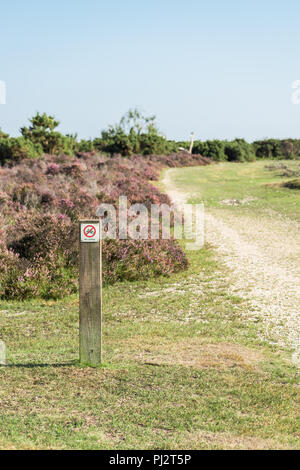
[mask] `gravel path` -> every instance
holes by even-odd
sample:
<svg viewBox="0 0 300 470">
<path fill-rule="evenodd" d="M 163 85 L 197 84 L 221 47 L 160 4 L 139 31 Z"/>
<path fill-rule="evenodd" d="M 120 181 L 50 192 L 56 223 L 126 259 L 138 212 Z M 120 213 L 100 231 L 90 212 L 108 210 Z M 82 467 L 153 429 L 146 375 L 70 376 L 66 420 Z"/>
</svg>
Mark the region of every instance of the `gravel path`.
<svg viewBox="0 0 300 470">
<path fill-rule="evenodd" d="M 248 300 L 249 309 L 245 314 L 250 321 L 263 320 L 263 337 L 270 342 L 293 349 L 293 362 L 300 366 L 300 224 L 270 211 L 262 218 L 248 212 L 244 214 L 240 209 L 235 214 L 234 209 L 223 208 L 205 211 L 205 240 L 214 246 L 232 273 L 231 284 L 231 291 Z M 181 206 L 192 194 L 182 192 L 172 182 L 172 169 L 166 172 L 163 182 L 170 197 L 175 204 Z"/>
</svg>

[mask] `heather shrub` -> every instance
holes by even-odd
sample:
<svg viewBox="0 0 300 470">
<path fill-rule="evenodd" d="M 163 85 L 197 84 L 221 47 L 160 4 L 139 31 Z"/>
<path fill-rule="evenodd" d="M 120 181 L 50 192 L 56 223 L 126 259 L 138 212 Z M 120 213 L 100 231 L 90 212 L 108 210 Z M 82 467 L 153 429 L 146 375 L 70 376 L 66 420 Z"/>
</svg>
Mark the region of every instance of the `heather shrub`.
<svg viewBox="0 0 300 470">
<path fill-rule="evenodd" d="M 10 199 L 9 195 L 5 192 L 0 190 L 0 207 L 2 207 L 8 204 L 10 200 Z"/>
<path fill-rule="evenodd" d="M 57 200 L 55 194 L 52 192 L 45 190 L 47 191 L 41 192 L 40 196 L 40 200 L 41 204 L 46 205 L 49 207 L 53 206 L 57 204 Z"/>
<path fill-rule="evenodd" d="M 60 171 L 60 165 L 59 165 L 55 163 L 50 163 L 47 167 L 46 175 L 57 175 Z"/>
<path fill-rule="evenodd" d="M 56 299 L 74 293 L 78 290 L 77 281 L 78 274 L 73 266 L 66 267 L 63 257 L 58 257 L 50 252 L 46 258 L 39 258 L 35 259 L 31 262 L 25 259 L 20 258 L 17 254 L 0 246 L 0 298 L 23 300 L 27 298 L 38 297 L 48 299 Z"/>
<path fill-rule="evenodd" d="M 63 255 L 66 265 L 70 264 L 74 258 L 74 252 L 76 252 L 77 236 L 77 232 L 74 226 L 68 217 L 60 217 L 56 214 L 25 211 L 27 212 L 17 215 L 14 225 L 9 227 L 7 237 L 7 246 L 21 257 L 32 261 L 41 258 L 46 259 L 50 253 L 55 254 L 58 256 Z"/>
<path fill-rule="evenodd" d="M 13 202 L 17 202 L 21 205 L 25 206 L 28 208 L 36 207 L 39 203 L 40 201 L 40 197 L 34 184 L 30 183 L 24 183 L 19 186 L 15 186 L 13 190 L 12 197 Z"/>
<path fill-rule="evenodd" d="M 3 283 L 0 296 L 5 297 L 22 299 L 28 297 L 57 298 L 77 291 L 78 269 L 78 256 L 77 223 L 72 224 L 69 219 L 48 214 L 43 216 L 28 214 L 25 220 L 17 220 L 15 226 L 11 227 L 8 236 L 8 248 L 4 247 L 1 253 L 6 272 L 0 270 Z M 102 251 L 104 284 L 109 284 L 119 281 L 132 281 L 160 275 L 168 275 L 188 267 L 187 258 L 175 240 L 132 240 L 104 240 Z"/>
<path fill-rule="evenodd" d="M 109 284 L 118 281 L 132 281 L 140 279 L 147 279 L 159 275 L 167 275 L 185 269 L 188 264 L 186 256 L 177 243 L 173 240 L 106 240 L 103 244 L 102 254 L 104 269 L 104 282 Z"/>
<path fill-rule="evenodd" d="M 8 249 L 5 242 L 5 235 L 3 231 L 0 231 L 0 298 L 12 298 L 12 289 L 13 285 L 17 282 L 17 279 L 22 269 L 21 264 L 19 261 L 19 257 L 13 251 Z"/>
<path fill-rule="evenodd" d="M 0 297 L 23 299 L 29 297 L 58 298 L 77 291 L 78 268 L 77 270 L 78 250 L 76 236 L 77 232 L 68 219 L 63 217 L 58 217 L 51 214 L 44 215 L 28 213 L 23 217 L 19 216 L 15 224 L 8 232 L 7 244 L 0 245 L 0 268 L 1 280 Z"/>
<path fill-rule="evenodd" d="M 78 161 L 76 161 L 69 164 L 66 164 L 62 166 L 60 171 L 65 174 L 72 177 L 73 178 L 79 178 L 83 176 L 83 173 L 86 169 L 83 164 Z"/>
<path fill-rule="evenodd" d="M 93 152 L 81 154 L 79 158 L 63 155 L 46 155 L 37 160 L 24 160 L 12 167 L 0 167 L 0 206 L 4 224 L 7 228 L 5 232 L 0 232 L 0 298 L 24 299 L 30 297 L 57 298 L 78 291 L 78 218 L 94 218 L 99 202 L 108 202 L 117 206 L 119 196 L 127 196 L 129 204 L 144 203 L 149 209 L 152 204 L 170 203 L 167 195 L 163 194 L 150 182 L 158 179 L 160 169 L 164 166 L 198 165 L 210 162 L 199 155 L 192 155 L 185 153 L 166 156 L 153 155 L 143 156 L 134 155 L 129 158 L 100 156 Z M 121 281 L 131 281 L 159 275 L 167 276 L 187 267 L 187 259 L 176 240 L 117 240 L 103 240 L 103 280 L 105 284 Z"/>
</svg>

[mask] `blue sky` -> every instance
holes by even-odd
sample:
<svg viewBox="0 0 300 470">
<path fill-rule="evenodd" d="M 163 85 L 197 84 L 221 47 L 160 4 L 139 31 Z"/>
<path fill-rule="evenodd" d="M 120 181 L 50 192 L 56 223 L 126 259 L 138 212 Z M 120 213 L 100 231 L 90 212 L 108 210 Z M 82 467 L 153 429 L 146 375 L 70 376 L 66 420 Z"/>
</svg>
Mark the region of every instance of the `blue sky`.
<svg viewBox="0 0 300 470">
<path fill-rule="evenodd" d="M 295 0 L 254 0 L 250 1 L 224 0 L 197 1 L 193 0 L 107 0 L 53 0 L 46 2 L 31 0 L 12 0 L 1 3 L 0 48 L 0 79 L 7 83 L 7 104 L 0 106 L 0 127 L 12 135 L 18 135 L 18 130 L 37 111 L 53 114 L 61 121 L 60 131 L 75 133 L 84 138 L 95 137 L 109 124 L 115 124 L 130 107 L 138 106 L 149 114 L 156 114 L 160 128 L 169 138 L 188 139 L 192 130 L 199 139 L 244 137 L 249 140 L 267 137 L 300 137 L 300 106 L 291 104 L 292 82 L 300 78 L 300 2 Z"/>
</svg>

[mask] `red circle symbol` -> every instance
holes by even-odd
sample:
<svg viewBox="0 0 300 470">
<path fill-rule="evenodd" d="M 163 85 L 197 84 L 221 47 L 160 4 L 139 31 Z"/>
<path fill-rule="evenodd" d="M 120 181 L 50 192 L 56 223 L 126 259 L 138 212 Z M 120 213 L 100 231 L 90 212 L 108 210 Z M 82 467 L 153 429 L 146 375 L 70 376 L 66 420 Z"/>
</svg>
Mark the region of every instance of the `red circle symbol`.
<svg viewBox="0 0 300 470">
<path fill-rule="evenodd" d="M 90 238 L 94 237 L 96 233 L 96 229 L 95 226 L 91 225 L 87 225 L 84 229 L 83 231 L 84 235 L 88 238 Z"/>
</svg>

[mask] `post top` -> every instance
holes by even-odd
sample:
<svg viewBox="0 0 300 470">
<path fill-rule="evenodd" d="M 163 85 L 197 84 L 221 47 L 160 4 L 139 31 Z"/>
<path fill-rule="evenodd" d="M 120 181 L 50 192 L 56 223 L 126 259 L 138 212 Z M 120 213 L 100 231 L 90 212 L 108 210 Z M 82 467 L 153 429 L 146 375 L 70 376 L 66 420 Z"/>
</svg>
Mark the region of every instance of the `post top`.
<svg viewBox="0 0 300 470">
<path fill-rule="evenodd" d="M 98 218 L 94 219 L 79 219 L 79 223 L 99 223 L 100 219 Z"/>
</svg>

